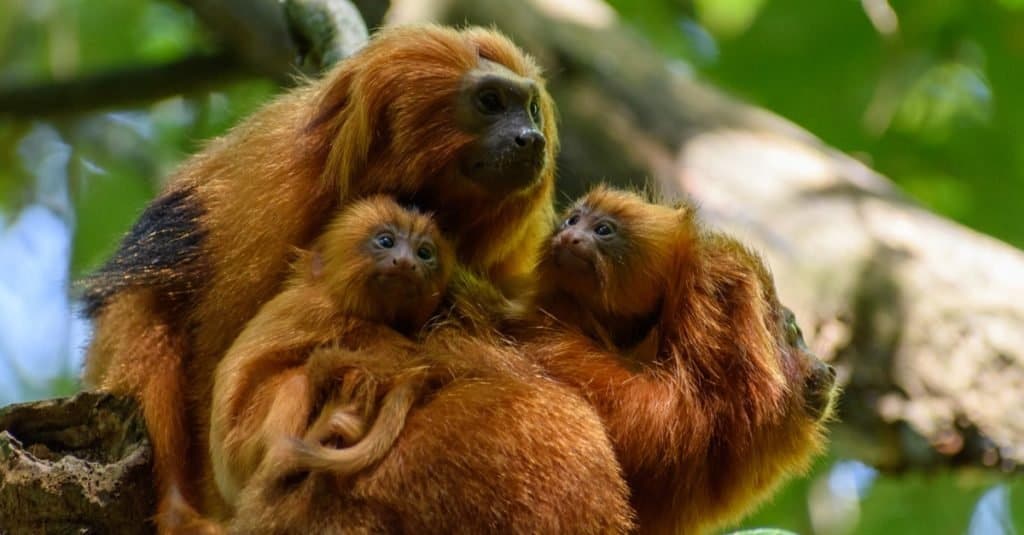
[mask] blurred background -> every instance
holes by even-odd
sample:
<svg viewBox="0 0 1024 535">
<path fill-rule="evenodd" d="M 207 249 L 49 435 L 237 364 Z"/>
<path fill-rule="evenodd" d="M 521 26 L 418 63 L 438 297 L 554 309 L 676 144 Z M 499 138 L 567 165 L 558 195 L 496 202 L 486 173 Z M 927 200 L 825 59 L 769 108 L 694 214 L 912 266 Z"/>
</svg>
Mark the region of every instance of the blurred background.
<svg viewBox="0 0 1024 535">
<path fill-rule="evenodd" d="M 1019 211 L 1024 192 L 1024 0 L 610 0 L 608 7 L 682 69 L 730 94 L 785 117 L 894 180 L 908 195 L 929 209 L 1020 248 L 1024 246 L 1024 221 Z M 207 90 L 70 116 L 55 107 L 0 118 L 0 404 L 74 393 L 90 326 L 77 315 L 70 282 L 100 266 L 175 165 L 279 91 L 277 83 L 248 76 Z M 801 533 L 932 533 L 1009 534 L 1024 529 L 1024 486 L 1019 481 L 972 469 L 883 476 L 864 464 L 832 454 L 819 462 L 811 476 L 794 482 L 743 525 L 783 527 Z M 95 73 L 168 62 L 199 51 L 213 50 L 215 41 L 182 3 L 151 0 L 3 0 L 0 4 L 0 109 L 7 89 L 83 78 Z"/>
</svg>

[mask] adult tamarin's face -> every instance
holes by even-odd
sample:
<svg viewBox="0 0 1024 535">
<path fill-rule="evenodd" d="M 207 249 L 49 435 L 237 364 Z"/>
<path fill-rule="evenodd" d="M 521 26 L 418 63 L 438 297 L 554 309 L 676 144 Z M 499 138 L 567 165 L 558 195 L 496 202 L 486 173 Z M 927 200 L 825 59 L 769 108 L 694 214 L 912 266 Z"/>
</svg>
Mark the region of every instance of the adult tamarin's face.
<svg viewBox="0 0 1024 535">
<path fill-rule="evenodd" d="M 553 186 L 555 156 L 558 146 L 554 104 L 536 63 L 499 32 L 477 28 L 458 31 L 437 26 L 395 27 L 380 31 L 365 48 L 345 61 L 315 86 L 317 95 L 308 129 L 314 140 L 314 152 L 327 155 L 323 173 L 326 183 L 335 183 L 343 195 L 387 192 L 434 210 L 444 219 L 451 217 L 450 211 L 469 212 L 468 220 L 495 209 L 493 202 L 524 194 L 533 195 L 542 206 Z M 458 198 L 465 204 L 452 206 L 443 201 Z"/>
<path fill-rule="evenodd" d="M 836 373 L 834 368 L 820 360 L 806 345 L 801 331 L 791 310 L 781 306 L 783 327 L 785 331 L 785 339 L 790 358 L 798 360 L 798 365 L 804 380 L 803 388 L 804 398 L 804 408 L 809 418 L 815 421 L 821 420 L 830 414 L 835 397 L 835 389 Z"/>
<path fill-rule="evenodd" d="M 460 172 L 489 191 L 498 194 L 509 193 L 532 186 L 538 181 L 546 160 L 546 138 L 542 131 L 544 119 L 540 105 L 540 88 L 535 81 L 518 75 L 498 63 L 481 58 L 478 68 L 467 73 L 463 80 L 456 107 L 456 120 L 459 126 L 474 135 L 474 141 L 466 147 L 460 158 Z"/>
</svg>

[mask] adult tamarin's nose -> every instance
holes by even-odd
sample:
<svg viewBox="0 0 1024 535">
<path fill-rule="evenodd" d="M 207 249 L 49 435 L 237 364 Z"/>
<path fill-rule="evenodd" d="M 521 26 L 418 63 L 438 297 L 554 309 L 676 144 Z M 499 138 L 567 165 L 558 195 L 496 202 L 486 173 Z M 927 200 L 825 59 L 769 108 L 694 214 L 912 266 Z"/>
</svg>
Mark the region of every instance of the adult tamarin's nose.
<svg viewBox="0 0 1024 535">
<path fill-rule="evenodd" d="M 543 149 L 546 143 L 545 137 L 540 131 L 535 128 L 523 128 L 515 137 L 515 142 L 517 146 L 523 149 L 532 149 L 536 151 L 539 151 Z"/>
</svg>

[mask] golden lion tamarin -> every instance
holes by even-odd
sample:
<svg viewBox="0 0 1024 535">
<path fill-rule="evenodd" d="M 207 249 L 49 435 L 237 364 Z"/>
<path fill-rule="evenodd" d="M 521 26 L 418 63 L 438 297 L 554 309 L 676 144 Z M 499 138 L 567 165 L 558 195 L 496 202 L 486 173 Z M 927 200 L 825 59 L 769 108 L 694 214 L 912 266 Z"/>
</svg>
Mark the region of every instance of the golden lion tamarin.
<svg viewBox="0 0 1024 535">
<path fill-rule="evenodd" d="M 213 372 L 222 355 L 260 305 L 280 290 L 294 247 L 306 245 L 321 229 L 336 208 L 368 194 L 385 193 L 434 213 L 442 230 L 453 238 L 457 256 L 471 279 L 497 284 L 500 297 L 513 297 L 528 276 L 552 217 L 552 192 L 557 138 L 553 104 L 535 63 L 500 33 L 477 28 L 458 31 L 433 25 L 382 30 L 367 46 L 320 79 L 282 95 L 183 164 L 157 199 L 147 207 L 109 262 L 85 282 L 84 297 L 95 327 L 83 376 L 86 386 L 137 397 L 150 435 L 161 504 L 172 486 L 179 488 L 187 503 L 200 504 L 200 487 L 212 489 L 205 452 Z M 204 496 L 216 508 L 216 492 Z"/>
<path fill-rule="evenodd" d="M 428 255 L 444 267 L 452 262 L 441 239 L 421 217 L 404 213 L 392 202 L 377 198 L 351 205 L 332 223 L 282 292 L 259 310 L 216 369 L 210 449 L 219 489 L 236 513 L 222 515 L 232 531 L 245 533 L 352 532 L 465 533 L 624 533 L 632 527 L 626 487 L 598 414 L 571 390 L 542 376 L 539 369 L 498 340 L 462 334 L 457 319 L 437 319 L 428 324 L 425 343 L 418 343 L 385 325 L 404 325 L 406 334 L 419 328 L 436 305 L 447 268 L 421 270 L 422 277 L 399 285 L 379 275 L 393 271 L 390 260 L 424 246 L 421 236 L 427 236 L 432 254 L 418 254 L 411 264 Z M 306 437 L 299 446 L 282 438 Z M 361 422 L 372 420 L 373 426 L 365 432 Z M 378 244 L 383 231 L 390 247 Z"/>
<path fill-rule="evenodd" d="M 779 304 L 770 275 L 760 259 L 732 238 L 698 229 L 692 207 L 671 208 L 647 203 L 638 195 L 599 187 L 570 207 L 541 261 L 538 299 L 540 326 L 526 329 L 524 352 L 536 358 L 551 375 L 575 387 L 594 405 L 606 424 L 631 491 L 641 533 L 697 533 L 735 519 L 763 498 L 786 477 L 805 469 L 823 442 L 823 418 L 830 410 L 835 372 L 806 349 L 791 313 Z"/>
<path fill-rule="evenodd" d="M 344 208 L 315 242 L 310 253 L 301 256 L 284 290 L 261 308 L 239 336 L 217 368 L 212 404 L 210 451 L 218 490 L 230 505 L 273 443 L 289 436 L 342 445 L 359 442 L 332 460 L 335 473 L 355 472 L 376 460 L 393 442 L 424 380 L 418 372 L 419 346 L 412 338 L 435 312 L 445 294 L 454 262 L 454 252 L 428 216 L 405 210 L 391 199 L 373 196 Z M 391 389 L 383 403 L 391 414 L 396 403 L 399 417 L 385 419 L 364 438 L 358 425 L 373 415 L 385 388 Z M 322 414 L 307 431 L 308 419 L 317 414 Z M 302 450 L 312 462 L 316 458 L 311 451 Z"/>
</svg>

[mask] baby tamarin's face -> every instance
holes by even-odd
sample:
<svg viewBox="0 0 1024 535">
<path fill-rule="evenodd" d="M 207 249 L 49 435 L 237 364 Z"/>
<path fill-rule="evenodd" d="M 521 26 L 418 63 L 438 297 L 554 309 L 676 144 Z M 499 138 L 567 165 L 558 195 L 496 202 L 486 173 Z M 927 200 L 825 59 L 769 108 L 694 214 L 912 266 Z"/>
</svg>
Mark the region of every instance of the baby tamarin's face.
<svg viewBox="0 0 1024 535">
<path fill-rule="evenodd" d="M 635 194 L 598 187 L 567 210 L 549 242 L 549 248 L 541 261 L 540 274 L 542 282 L 576 298 L 585 306 L 617 315 L 644 315 L 653 312 L 664 290 L 664 282 L 675 247 L 686 246 L 677 239 L 685 221 L 683 210 L 650 204 Z"/>
<path fill-rule="evenodd" d="M 597 278 L 598 262 L 605 258 L 625 255 L 627 251 L 625 240 L 618 232 L 619 222 L 616 218 L 597 207 L 584 204 L 570 213 L 562 223 L 560 229 L 555 235 L 551 243 L 553 261 L 566 276 L 576 275 L 589 279 Z"/>
<path fill-rule="evenodd" d="M 370 291 L 385 300 L 416 299 L 427 297 L 436 292 L 441 282 L 439 278 L 442 272 L 435 235 L 430 232 L 417 232 L 408 225 L 402 225 L 403 221 L 383 221 L 364 241 L 360 252 L 369 258 L 368 265 L 371 273 L 366 282 Z"/>
<path fill-rule="evenodd" d="M 540 268 L 542 300 L 546 291 L 570 295 L 580 307 L 596 313 L 613 333 L 617 325 L 629 325 L 628 319 L 654 315 L 659 329 L 681 328 L 687 318 L 710 322 L 725 336 L 751 327 L 737 324 L 730 311 L 749 306 L 759 310 L 770 337 L 768 347 L 735 348 L 735 356 L 750 352 L 777 355 L 772 367 L 782 368 L 790 384 L 802 384 L 804 410 L 813 422 L 827 415 L 835 381 L 835 371 L 807 349 L 791 312 L 777 302 L 772 278 L 761 260 L 740 243 L 724 235 L 701 233 L 689 207 L 672 208 L 647 202 L 636 194 L 598 187 L 567 210 L 560 225 L 553 234 Z M 723 361 L 733 358 L 731 350 L 722 349 L 715 358 Z M 746 293 L 740 289 L 755 287 L 763 291 Z M 723 339 L 723 349 L 736 341 Z"/>
<path fill-rule="evenodd" d="M 375 321 L 381 321 L 413 329 L 421 326 L 439 305 L 448 284 L 454 263 L 454 253 L 429 215 L 404 208 L 389 198 L 378 196 L 359 201 L 348 207 L 331 223 L 314 248 L 321 262 L 313 267 L 313 278 L 328 287 L 340 311 Z"/>
</svg>

